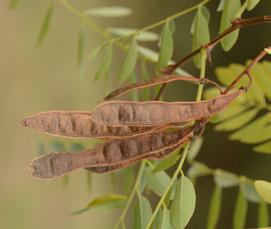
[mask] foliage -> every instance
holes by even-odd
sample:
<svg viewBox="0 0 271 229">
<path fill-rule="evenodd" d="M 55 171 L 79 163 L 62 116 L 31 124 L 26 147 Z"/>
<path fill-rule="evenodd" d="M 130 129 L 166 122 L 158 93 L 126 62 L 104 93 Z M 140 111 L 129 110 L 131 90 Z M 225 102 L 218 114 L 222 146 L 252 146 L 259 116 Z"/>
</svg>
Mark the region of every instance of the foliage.
<svg viewBox="0 0 271 229">
<path fill-rule="evenodd" d="M 79 214 L 95 207 L 100 207 L 106 209 L 118 208 L 124 206 L 114 228 L 125 227 L 125 219 L 129 210 L 133 211 L 134 228 L 185 228 L 193 215 L 196 205 L 196 195 L 194 185 L 197 179 L 206 176 L 212 176 L 215 184 L 211 198 L 206 225 L 208 229 L 217 227 L 222 202 L 223 190 L 227 188 L 239 187 L 232 222 L 233 228 L 244 228 L 249 201 L 259 205 L 259 211 L 258 226 L 268 226 L 268 212 L 267 203 L 270 203 L 270 183 L 266 181 L 254 181 L 244 176 L 239 176 L 230 172 L 219 169 L 213 169 L 205 164 L 195 160 L 203 141 L 201 137 L 177 150 L 169 157 L 158 162 L 147 160 L 142 161 L 130 193 L 126 195 L 112 194 L 95 198 L 83 209 L 72 214 Z M 146 81 L 150 76 L 148 72 L 151 68 L 157 71 L 162 69 L 171 64 L 177 63 L 172 58 L 174 50 L 174 34 L 179 33 L 174 22 L 177 18 L 190 12 L 196 11 L 191 27 L 192 41 L 192 50 L 194 51 L 202 47 L 201 52 L 194 56 L 195 67 L 200 68 L 201 78 L 205 78 L 206 55 L 210 55 L 207 44 L 210 40 L 209 23 L 211 19 L 207 6 L 204 5 L 211 0 L 205 0 L 186 10 L 167 17 L 160 21 L 141 29 L 127 28 L 110 28 L 102 29 L 96 24 L 95 18 L 100 17 L 113 19 L 120 17 L 126 17 L 134 13 L 131 9 L 121 6 L 110 6 L 88 9 L 82 12 L 66 0 L 58 0 L 64 7 L 77 17 L 81 25 L 78 37 L 78 61 L 80 69 L 84 68 L 83 63 L 88 56 L 90 60 L 99 56 L 99 64 L 94 75 L 94 80 L 101 80 L 109 73 L 115 53 L 115 49 L 120 49 L 124 52 L 122 64 L 119 71 L 118 83 L 135 81 L 135 69 L 140 66 L 137 71 Z M 270 105 L 268 102 L 271 98 L 271 62 L 264 62 L 255 64 L 252 70 L 253 83 L 247 94 L 243 95 L 232 103 L 228 109 L 218 114 L 215 121 L 215 131 L 234 131 L 229 135 L 230 139 L 249 144 L 259 144 L 253 148 L 256 152 L 271 153 Z M 217 10 L 221 13 L 220 32 L 227 30 L 231 25 L 231 21 L 241 17 L 246 10 L 250 11 L 261 1 L 257 0 L 247 0 L 242 2 L 234 0 L 220 0 Z M 219 81 L 225 86 L 229 86 L 233 79 L 244 70 L 244 66 L 237 64 L 232 64 L 228 67 L 222 67 L 216 68 L 216 75 Z M 50 4 L 44 17 L 36 45 L 41 45 L 49 30 L 53 12 L 53 4 Z M 103 36 L 103 40 L 99 46 L 91 50 L 85 50 L 88 33 L 84 32 L 85 26 Z M 239 28 L 221 39 L 220 42 L 224 51 L 229 51 L 238 40 Z M 52 151 L 62 151 L 68 148 L 73 152 L 82 150 L 85 146 L 79 143 L 67 145 L 60 141 L 52 143 L 51 147 Z M 212 88 L 205 91 L 206 98 L 215 96 L 217 92 Z M 157 44 L 157 50 L 149 49 L 144 42 L 151 42 Z M 190 166 L 185 177 L 183 167 L 186 158 Z M 152 195 L 158 196 L 158 202 L 154 207 L 150 201 Z M 144 90 L 140 96 L 150 99 L 151 92 Z M 249 81 L 243 79 L 236 85 L 237 89 Z M 183 69 L 177 68 L 175 73 L 189 75 Z M 197 99 L 200 100 L 202 95 L 202 86 L 199 86 Z M 151 31 L 156 27 L 161 27 L 161 34 Z M 39 145 L 39 153 L 45 153 L 44 145 Z M 174 167 L 173 175 L 169 176 L 166 170 Z M 18 1 L 11 0 L 9 4 L 13 9 Z M 132 175 L 128 175 L 128 180 L 133 179 Z M 135 201 L 134 209 L 130 206 Z M 116 173 L 116 177 L 120 177 L 120 173 Z"/>
</svg>

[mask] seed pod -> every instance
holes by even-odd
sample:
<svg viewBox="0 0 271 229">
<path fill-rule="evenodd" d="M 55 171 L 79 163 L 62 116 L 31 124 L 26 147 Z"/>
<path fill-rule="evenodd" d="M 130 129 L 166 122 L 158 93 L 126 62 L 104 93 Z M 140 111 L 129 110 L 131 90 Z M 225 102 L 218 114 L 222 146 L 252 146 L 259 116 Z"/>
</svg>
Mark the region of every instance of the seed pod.
<svg viewBox="0 0 271 229">
<path fill-rule="evenodd" d="M 120 138 L 136 136 L 142 134 L 150 133 L 159 129 L 163 129 L 165 127 L 145 127 L 127 126 L 115 127 L 103 125 L 99 125 L 92 121 L 90 112 L 63 111 L 51 111 L 35 114 L 37 115 L 27 117 L 21 122 L 24 127 L 33 128 L 50 135 L 70 137 L 82 137 L 105 138 L 112 138 L 116 139 Z"/>
<path fill-rule="evenodd" d="M 130 163 L 136 160 L 142 159 L 168 149 L 176 147 L 186 141 L 189 137 L 193 136 L 193 127 L 188 127 L 183 129 L 178 129 L 174 131 L 163 131 L 141 136 L 134 137 L 121 140 L 113 140 L 98 146 L 92 149 L 83 151 L 83 152 L 75 154 L 71 153 L 53 153 L 41 156 L 34 160 L 31 165 L 31 171 L 33 176 L 44 179 L 48 179 L 64 175 L 71 172 L 76 169 L 85 168 L 107 166 L 112 166 L 124 163 Z"/>
<path fill-rule="evenodd" d="M 165 150 L 154 154 L 150 154 L 146 156 L 143 156 L 132 161 L 132 160 L 127 162 L 114 165 L 110 166 L 103 166 L 99 167 L 87 168 L 86 169 L 96 173 L 108 173 L 125 168 L 137 163 L 143 159 L 159 160 L 169 156 L 170 154 L 183 144 L 186 142 L 182 142 L 184 143 L 180 143 L 180 145 L 169 148 Z M 187 139 L 188 141 L 188 138 Z"/>
<path fill-rule="evenodd" d="M 171 82 L 176 81 L 186 81 L 199 84 L 201 83 L 206 84 L 211 84 L 218 88 L 221 93 L 222 91 L 222 90 L 220 86 L 216 83 L 213 81 L 206 79 L 201 79 L 196 77 L 188 76 L 177 76 L 167 75 L 163 75 L 163 76 L 156 78 L 152 79 L 148 81 L 136 83 L 133 83 L 118 89 L 117 89 L 104 98 L 104 100 L 110 100 L 126 93 L 132 90 L 145 88 L 157 85 Z"/>
<path fill-rule="evenodd" d="M 238 96 L 244 91 L 241 89 L 239 90 L 225 95 L 221 95 L 212 99 L 198 102 L 172 102 L 150 101 L 145 102 L 125 101 L 112 101 L 103 103 L 96 108 L 93 113 L 92 116 L 93 121 L 99 124 L 104 125 L 120 126 L 124 125 L 135 126 L 151 126 L 164 125 L 187 122 L 193 120 L 197 120 L 211 116 L 221 111 Z"/>
</svg>

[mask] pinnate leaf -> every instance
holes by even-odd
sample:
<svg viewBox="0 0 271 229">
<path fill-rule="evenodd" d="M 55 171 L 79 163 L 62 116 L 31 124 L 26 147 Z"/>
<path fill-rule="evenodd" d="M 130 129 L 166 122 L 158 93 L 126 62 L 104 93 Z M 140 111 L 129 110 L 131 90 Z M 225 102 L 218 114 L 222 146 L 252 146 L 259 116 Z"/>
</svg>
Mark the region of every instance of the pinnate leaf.
<svg viewBox="0 0 271 229">
<path fill-rule="evenodd" d="M 121 207 L 126 203 L 127 197 L 122 195 L 113 194 L 107 195 L 99 197 L 94 199 L 84 208 L 80 210 L 76 211 L 70 214 L 75 215 L 80 214 L 90 209 L 96 208 L 108 210 L 117 208 Z"/>
</svg>

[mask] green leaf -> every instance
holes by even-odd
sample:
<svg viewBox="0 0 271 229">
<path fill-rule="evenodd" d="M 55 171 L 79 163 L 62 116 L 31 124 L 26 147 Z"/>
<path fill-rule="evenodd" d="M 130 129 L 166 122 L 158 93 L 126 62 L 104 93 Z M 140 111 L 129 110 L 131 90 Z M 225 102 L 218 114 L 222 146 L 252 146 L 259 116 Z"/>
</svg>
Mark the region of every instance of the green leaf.
<svg viewBox="0 0 271 229">
<path fill-rule="evenodd" d="M 226 0 L 220 0 L 219 7 L 218 5 L 217 11 L 219 12 L 223 10 L 224 9 L 225 1 Z"/>
<path fill-rule="evenodd" d="M 36 44 L 36 46 L 42 45 L 41 44 L 47 33 L 49 28 L 53 12 L 53 5 L 54 7 L 53 3 L 51 4 L 50 4 L 48 8 L 45 16 L 43 20 L 42 24 L 38 37 Z"/>
<path fill-rule="evenodd" d="M 254 7 L 255 8 L 260 1 L 261 0 L 246 0 L 247 4 L 247 10 L 251 11 Z"/>
<path fill-rule="evenodd" d="M 204 164 L 199 162 L 193 162 L 191 166 L 189 168 L 188 172 L 187 172 L 189 177 L 192 179 L 194 179 L 201 176 L 204 176 L 212 174 L 212 170 Z"/>
<path fill-rule="evenodd" d="M 254 151 L 262 153 L 271 154 L 271 141 L 269 141 L 253 148 L 254 150 Z"/>
<path fill-rule="evenodd" d="M 233 228 L 236 229 L 241 229 L 245 228 L 245 224 L 246 220 L 247 210 L 248 204 L 246 199 L 242 191 L 240 190 L 238 194 L 236 203 L 235 208 L 233 222 Z"/>
<path fill-rule="evenodd" d="M 93 59 L 97 57 L 100 51 L 104 48 L 105 44 L 103 42 L 102 44 L 93 49 L 88 55 L 88 58 Z"/>
<path fill-rule="evenodd" d="M 246 177 L 242 177 L 240 178 L 241 182 L 241 187 L 242 191 L 244 194 L 247 200 L 252 202 L 255 203 L 260 203 L 261 200 L 260 197 L 257 192 L 252 181 L 248 180 Z"/>
<path fill-rule="evenodd" d="M 128 78 L 132 73 L 133 72 L 137 62 L 137 57 L 138 53 L 137 48 L 137 42 L 135 36 L 132 40 L 132 41 L 129 48 L 128 49 L 127 54 L 125 58 L 125 60 L 123 64 L 119 79 L 120 79 L 121 83 L 122 82 Z"/>
<path fill-rule="evenodd" d="M 155 173 L 151 173 L 149 176 L 147 182 L 149 190 L 150 189 L 156 194 L 159 196 L 162 196 L 164 193 L 167 187 L 170 182 L 170 177 L 163 171 L 162 171 Z"/>
<path fill-rule="evenodd" d="M 170 212 L 164 205 L 159 211 L 156 217 L 155 218 L 152 228 L 155 229 L 173 229 L 173 226 L 171 225 L 170 216 Z"/>
<path fill-rule="evenodd" d="M 205 6 L 200 6 L 202 7 L 199 7 L 197 12 L 195 15 L 193 23 L 192 22 L 191 32 L 193 36 L 192 39 L 192 51 L 193 51 L 199 48 L 201 45 L 206 44 L 210 41 L 209 24 L 209 22 L 210 14 L 208 10 Z M 196 66 L 196 67 L 200 68 L 201 61 L 201 57 L 200 54 L 199 54 L 194 57 L 194 62 Z"/>
<path fill-rule="evenodd" d="M 215 126 L 215 130 L 220 131 L 225 130 L 223 131 L 227 131 L 234 130 L 240 128 L 252 120 L 257 114 L 259 110 L 256 108 L 249 110 L 244 112 L 241 114 L 234 117 L 219 124 Z"/>
<path fill-rule="evenodd" d="M 138 197 L 137 201 L 135 205 L 134 216 L 134 229 L 145 229 L 148 222 L 152 214 L 152 211 L 151 206 L 149 200 L 145 197 L 141 195 L 138 195 Z"/>
<path fill-rule="evenodd" d="M 258 134 L 259 134 L 270 121 L 271 120 L 271 116 L 268 112 L 266 115 L 264 115 L 261 117 L 250 123 L 243 128 L 237 131 L 230 135 L 230 139 L 233 140 L 238 140 L 242 142 L 249 143 L 251 138 L 251 140 L 254 140 L 257 135 Z"/>
<path fill-rule="evenodd" d="M 161 34 L 160 41 L 160 46 L 158 63 L 158 67 L 161 68 L 166 67 L 171 58 L 173 54 L 173 45 L 174 47 L 173 35 L 172 26 L 170 26 L 170 21 L 167 21 L 163 27 Z"/>
<path fill-rule="evenodd" d="M 158 172 L 163 171 L 171 167 L 178 162 L 179 159 L 181 154 L 180 153 L 180 149 L 177 149 L 172 155 L 160 161 L 159 162 L 154 168 L 152 171 L 153 173 L 157 173 Z"/>
<path fill-rule="evenodd" d="M 95 76 L 95 80 L 97 80 L 101 78 L 109 72 L 111 66 L 113 54 L 113 50 L 111 42 L 110 44 L 109 44 L 105 46 L 104 47 L 102 51 L 102 58 L 100 66 L 99 66 Z"/>
<path fill-rule="evenodd" d="M 222 169 L 216 169 L 215 172 L 214 176 L 214 180 L 217 185 L 218 186 L 222 188 L 226 188 L 235 186 L 239 184 L 239 180 L 237 176 L 235 174 L 221 170 Z"/>
<path fill-rule="evenodd" d="M 268 227 L 269 225 L 269 219 L 268 206 L 266 202 L 262 201 L 261 202 L 259 205 L 258 216 L 258 227 L 262 228 L 263 227 Z"/>
<path fill-rule="evenodd" d="M 221 18 L 220 25 L 220 33 L 227 29 L 231 26 L 231 20 L 235 19 L 235 17 L 241 6 L 241 4 L 240 0 L 225 0 L 224 7 Z M 236 30 L 228 35 L 222 39 L 221 40 L 222 47 L 225 51 L 229 51 L 233 46 L 237 40 L 239 32 L 239 30 Z"/>
<path fill-rule="evenodd" d="M 126 196 L 122 195 L 113 194 L 109 194 L 109 195 L 102 196 L 94 199 L 84 208 L 80 210 L 76 211 L 70 214 L 75 215 L 80 214 L 90 209 L 96 208 L 99 209 L 103 209 L 108 210 L 122 207 L 126 202 L 127 198 Z"/>
<path fill-rule="evenodd" d="M 222 191 L 221 187 L 220 187 L 216 185 L 211 198 L 208 214 L 207 225 L 207 229 L 215 229 L 218 222 L 220 213 L 222 197 Z"/>
<path fill-rule="evenodd" d="M 19 1 L 20 0 L 9 0 L 8 7 L 11 9 L 15 9 Z"/>
<path fill-rule="evenodd" d="M 262 198 L 264 200 L 269 203 L 271 203 L 271 183 L 263 180 L 256 180 L 254 183 L 256 189 L 259 194 Z"/>
<path fill-rule="evenodd" d="M 188 155 L 188 159 L 189 161 L 193 161 L 196 157 L 198 154 L 203 142 L 203 138 L 201 137 L 196 138 L 192 143 L 191 143 Z"/>
<path fill-rule="evenodd" d="M 177 184 L 174 199 L 172 203 L 170 211 L 171 221 L 173 225 L 176 228 L 185 228 L 193 214 L 194 210 L 195 210 L 196 196 L 193 184 L 190 180 L 190 179 L 184 176 L 183 176 L 178 180 Z"/>
<path fill-rule="evenodd" d="M 129 8 L 121 6 L 107 6 L 103 7 L 99 7 L 90 9 L 85 11 L 84 14 L 97 17 L 108 17 L 112 18 L 119 17 L 124 17 L 132 14 L 132 10 Z"/>
<path fill-rule="evenodd" d="M 123 173 L 123 177 L 122 179 L 124 180 L 122 180 L 125 192 L 126 193 L 130 193 L 131 190 L 134 182 L 134 167 L 128 167 L 122 170 L 121 171 L 122 175 Z"/>
<path fill-rule="evenodd" d="M 137 29 L 127 28 L 118 28 L 110 27 L 112 28 L 108 28 L 107 30 L 110 34 L 118 36 L 131 36 L 135 34 L 137 34 L 136 39 L 138 41 L 142 41 L 147 42 L 156 41 L 159 39 L 159 35 L 157 33 L 149 31 L 138 31 Z"/>
</svg>

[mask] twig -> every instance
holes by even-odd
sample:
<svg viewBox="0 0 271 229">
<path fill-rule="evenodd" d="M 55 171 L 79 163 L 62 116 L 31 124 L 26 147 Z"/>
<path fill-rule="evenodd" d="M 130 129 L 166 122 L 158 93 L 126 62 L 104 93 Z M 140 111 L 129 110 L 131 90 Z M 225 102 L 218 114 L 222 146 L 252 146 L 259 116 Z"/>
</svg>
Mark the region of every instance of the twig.
<svg viewBox="0 0 271 229">
<path fill-rule="evenodd" d="M 258 17 L 247 19 L 237 19 L 233 21 L 232 22 L 232 26 L 227 29 L 220 34 L 208 43 L 202 46 L 189 54 L 174 64 L 169 66 L 164 70 L 163 71 L 164 74 L 171 74 L 179 67 L 185 63 L 199 53 L 200 53 L 201 49 L 204 48 L 206 49 L 208 56 L 210 56 L 210 54 L 213 49 L 219 42 L 222 38 L 235 31 L 235 30 L 254 25 L 261 24 L 270 23 L 271 21 L 271 16 L 269 15 L 267 16 Z M 157 95 L 158 99 L 161 97 L 166 86 L 166 84 L 165 84 L 163 85 L 162 85 Z"/>
</svg>

